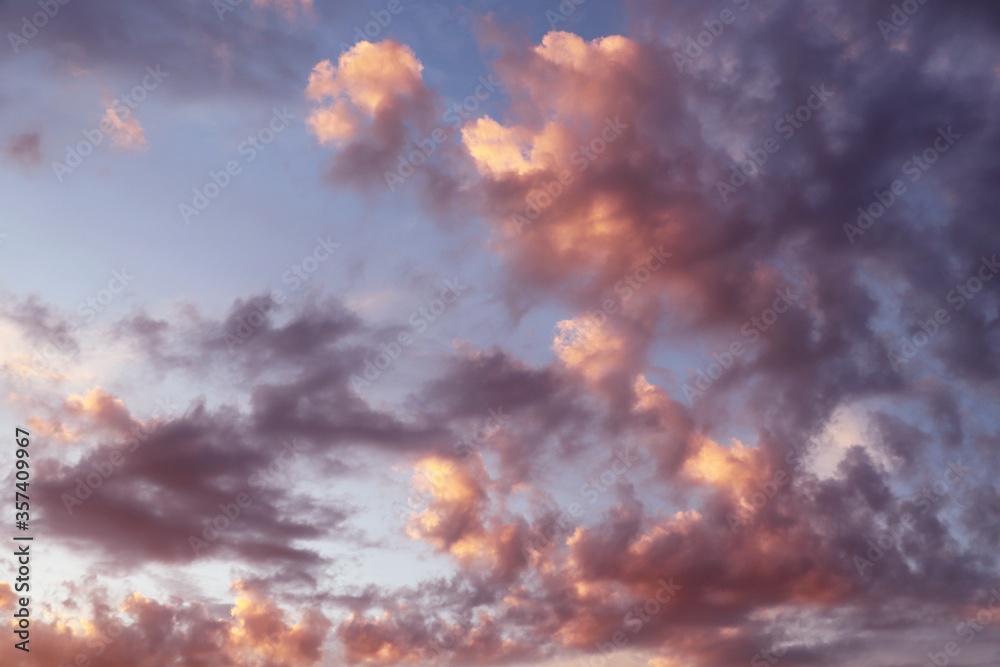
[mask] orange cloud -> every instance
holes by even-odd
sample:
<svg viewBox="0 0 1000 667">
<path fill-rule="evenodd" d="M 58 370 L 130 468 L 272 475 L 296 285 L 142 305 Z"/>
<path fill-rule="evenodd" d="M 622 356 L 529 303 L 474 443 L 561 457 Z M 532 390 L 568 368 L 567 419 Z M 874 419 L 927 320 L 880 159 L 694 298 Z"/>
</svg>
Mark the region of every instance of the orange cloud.
<svg viewBox="0 0 1000 667">
<path fill-rule="evenodd" d="M 17 598 L 11 586 L 10 582 L 2 581 L 4 582 L 0 582 L 0 609 L 6 609 L 13 608 Z"/>
<path fill-rule="evenodd" d="M 404 644 L 396 626 L 386 613 L 385 617 L 368 620 L 357 614 L 353 614 L 339 626 L 337 634 L 344 647 L 346 660 L 349 664 L 384 665 L 394 665 L 405 661 L 416 662 L 419 658 L 419 651 Z"/>
<path fill-rule="evenodd" d="M 125 598 L 115 612 L 105 601 L 95 601 L 90 616 L 72 617 L 42 613 L 32 619 L 31 650 L 19 664 L 25 667 L 47 667 L 64 664 L 84 664 L 84 659 L 104 665 L 170 664 L 263 665 L 270 667 L 310 667 L 321 663 L 324 657 L 322 647 L 331 625 L 319 611 L 304 609 L 296 623 L 286 621 L 287 613 L 274 602 L 236 581 L 232 586 L 239 594 L 228 618 L 214 616 L 203 603 L 184 601 L 176 597 L 165 603 L 150 599 L 137 592 Z M 9 585 L 0 582 L 0 609 L 8 605 Z"/>
<path fill-rule="evenodd" d="M 462 139 L 467 149 L 474 159 L 481 173 L 495 177 L 510 175 L 521 176 L 547 169 L 553 169 L 559 165 L 558 158 L 565 154 L 570 145 L 568 133 L 559 125 L 552 123 L 546 125 L 539 133 L 535 134 L 522 127 L 505 127 L 487 116 L 467 124 L 462 131 Z"/>
<path fill-rule="evenodd" d="M 610 329 L 584 317 L 577 317 L 569 320 L 560 321 L 557 325 L 557 333 L 551 346 L 558 357 L 567 367 L 580 373 L 590 382 L 595 383 L 621 368 L 628 354 L 628 341 Z"/>
<path fill-rule="evenodd" d="M 481 568 L 508 576 L 524 562 L 520 550 L 523 539 L 522 525 L 504 523 L 498 513 L 490 511 L 489 497 L 486 489 L 490 481 L 482 465 L 482 459 L 478 454 L 460 466 L 436 456 L 427 457 L 417 463 L 413 480 L 414 489 L 430 499 L 427 508 L 411 516 L 407 531 L 412 538 L 427 541 L 441 551 L 449 553 L 464 565 Z"/>
<path fill-rule="evenodd" d="M 361 126 L 399 98 L 419 96 L 424 90 L 421 72 L 423 66 L 409 47 L 390 40 L 377 43 L 361 41 L 341 56 L 336 67 L 328 59 L 317 64 L 310 75 L 305 95 L 309 100 L 323 105 L 313 110 L 306 122 L 310 130 L 322 144 L 340 145 L 354 136 Z"/>
<path fill-rule="evenodd" d="M 439 549 L 466 556 L 472 556 L 468 545 L 484 532 L 479 512 L 487 498 L 485 491 L 468 469 L 436 456 L 430 456 L 417 463 L 412 483 L 415 490 L 431 498 L 428 508 L 412 516 L 407 531 L 412 538 L 429 541 Z"/>
<path fill-rule="evenodd" d="M 56 419 L 47 419 L 39 415 L 31 415 L 27 420 L 30 431 L 43 435 L 53 440 L 63 443 L 77 441 L 80 437 L 81 433 L 70 428 L 65 424 Z"/>
<path fill-rule="evenodd" d="M 731 447 L 725 447 L 703 436 L 698 436 L 693 454 L 684 464 L 684 472 L 697 481 L 720 488 L 737 491 L 745 488 L 761 475 L 758 460 L 759 454 L 756 449 L 750 448 L 735 439 Z"/>
<path fill-rule="evenodd" d="M 231 651 L 238 654 L 243 651 L 265 656 L 275 664 L 294 665 L 313 665 L 322 658 L 322 643 L 331 624 L 319 611 L 306 610 L 299 621 L 293 624 L 285 620 L 286 613 L 273 601 L 265 598 L 242 582 L 237 580 L 232 587 L 241 593 L 231 610 L 232 623 L 228 634 Z"/>
<path fill-rule="evenodd" d="M 131 428 L 135 422 L 123 401 L 115 397 L 99 386 L 96 386 L 84 395 L 72 394 L 65 400 L 65 407 L 70 414 L 85 417 L 103 427 L 125 431 Z"/>
<path fill-rule="evenodd" d="M 101 121 L 101 128 L 106 124 L 110 127 L 108 135 L 115 146 L 128 150 L 142 151 L 148 147 L 146 142 L 144 129 L 133 114 L 129 110 L 124 110 L 122 115 L 112 107 L 108 106 Z"/>
</svg>

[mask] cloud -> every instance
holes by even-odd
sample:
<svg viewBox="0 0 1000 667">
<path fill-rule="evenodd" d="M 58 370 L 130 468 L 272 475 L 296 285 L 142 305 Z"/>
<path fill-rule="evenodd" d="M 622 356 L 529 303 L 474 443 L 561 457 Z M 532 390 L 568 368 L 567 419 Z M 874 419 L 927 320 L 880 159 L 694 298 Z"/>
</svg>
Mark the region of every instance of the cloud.
<svg viewBox="0 0 1000 667">
<path fill-rule="evenodd" d="M 128 110 L 124 110 L 124 118 L 114 109 L 108 106 L 102 120 L 102 124 L 106 122 L 110 129 L 108 134 L 115 146 L 128 150 L 142 151 L 148 148 L 144 130 L 136 118 Z"/>
<path fill-rule="evenodd" d="M 413 461 L 413 489 L 427 500 L 409 519 L 408 533 L 454 563 L 454 589 L 427 583 L 415 589 L 397 587 L 353 597 L 349 614 L 332 621 L 337 645 L 355 663 L 387 665 L 438 655 L 456 661 L 540 659 L 547 651 L 589 651 L 621 630 L 629 633 L 631 647 L 673 652 L 709 664 L 726 664 L 771 646 L 773 629 L 752 619 L 773 605 L 875 612 L 928 585 L 905 564 L 911 560 L 922 570 L 950 563 L 956 581 L 932 613 L 965 603 L 988 581 L 971 554 L 954 563 L 951 540 L 943 534 L 944 504 L 926 513 L 902 549 L 879 560 L 868 585 L 860 581 L 848 555 L 863 552 L 883 521 L 915 507 L 912 500 L 892 490 L 892 473 L 875 463 L 864 448 L 850 449 L 833 477 L 819 479 L 783 454 L 796 450 L 795 410 L 772 421 L 756 446 L 717 444 L 700 417 L 641 375 L 591 360 L 621 354 L 631 339 L 615 328 L 615 344 L 597 335 L 576 358 L 565 349 L 547 364 L 536 368 L 503 352 L 461 348 L 407 399 L 409 418 L 367 404 L 348 389 L 348 377 L 363 365 L 364 349 L 350 342 L 371 327 L 333 299 L 311 301 L 262 324 L 235 354 L 223 353 L 222 334 L 243 316 L 253 299 L 239 299 L 216 321 L 193 315 L 166 323 L 144 314 L 107 325 L 119 342 L 138 346 L 145 363 L 210 375 L 200 362 L 229 366 L 249 399 L 242 410 L 190 404 L 183 414 L 150 422 L 133 451 L 128 432 L 136 420 L 125 401 L 97 386 L 55 404 L 61 422 L 72 418 L 94 443 L 74 466 L 40 456 L 35 484 L 39 503 L 51 526 L 84 553 L 102 554 L 126 570 L 150 561 L 178 565 L 200 559 L 282 568 L 307 576 L 328 564 L 309 545 L 345 532 L 353 515 L 349 508 L 299 497 L 270 484 L 204 552 L 195 554 L 187 541 L 273 461 L 277 436 L 301 439 L 308 461 L 297 479 L 327 479 L 340 452 L 390 453 Z M 322 621 L 291 623 L 248 588 L 234 606 L 227 644 L 234 651 L 261 651 L 279 664 L 307 664 L 315 658 Z M 600 512 L 578 496 L 587 513 L 563 524 L 554 539 L 547 538 L 569 508 L 547 486 L 554 461 L 584 484 L 589 474 L 579 461 L 629 441 L 641 447 L 640 461 L 601 496 Z M 781 467 L 793 479 L 756 511 L 753 523 L 734 532 L 727 521 Z M 129 469 L 112 472 L 69 516 L 62 498 L 110 459 L 115 450 L 127 457 Z M 469 457 L 452 445 L 485 418 L 483 406 L 499 407 L 510 417 L 496 433 L 475 440 Z M 671 576 L 684 592 L 637 627 L 635 611 Z M 272 649 L 260 638 L 280 632 L 298 649 Z M 136 597 L 128 607 L 155 616 L 168 611 Z M 821 649 L 801 645 L 800 660 L 817 660 Z M 655 499 L 663 491 L 677 509 L 666 511 Z M 624 377 L 609 390 L 603 380 L 618 372 Z M 23 327 L 35 326 L 39 317 L 20 317 Z M 850 633 L 854 625 L 841 620 L 837 632 Z M 977 549 L 989 550 L 985 532 Z M 49 312 L 37 302 L 31 312 Z"/>
<path fill-rule="evenodd" d="M 887 45 L 876 26 L 886 7 L 874 2 L 801 3 L 781 0 L 750 5 L 691 66 L 677 67 L 676 52 L 705 27 L 702 4 L 631 2 L 627 34 L 592 39 L 552 30 L 535 45 L 491 22 L 481 32 L 509 103 L 467 120 L 420 172 L 422 192 L 412 193 L 432 214 L 460 209 L 497 259 L 509 328 L 544 340 L 529 352 L 482 337 L 422 359 L 421 371 L 371 400 L 350 387 L 376 342 L 399 330 L 350 310 L 341 296 L 317 292 L 261 316 L 249 335 L 229 340 L 265 297 L 249 293 L 219 312 L 141 310 L 76 341 L 58 309 L 36 297 L 3 300 L 3 320 L 28 340 L 55 340 L 86 358 L 108 343 L 123 351 L 107 375 L 150 376 L 210 394 L 161 419 L 142 419 L 115 377 L 62 389 L 55 380 L 6 371 L 19 392 L 33 381 L 32 423 L 53 437 L 79 437 L 78 459 L 40 451 L 33 486 L 50 530 L 83 554 L 132 573 L 151 563 L 180 567 L 198 559 L 271 573 L 238 584 L 227 616 L 205 602 L 128 597 L 122 610 L 166 656 L 223 665 L 257 651 L 276 664 L 312 664 L 328 658 L 371 665 L 513 663 L 596 655 L 619 633 L 654 667 L 742 665 L 779 643 L 789 664 L 901 664 L 947 641 L 963 614 L 980 611 L 998 569 L 996 403 L 998 298 L 984 287 L 902 372 L 888 360 L 894 341 L 917 330 L 1000 244 L 997 228 L 996 11 L 985 2 L 924 6 L 910 25 L 921 37 Z M 360 42 L 334 62 L 290 45 L 261 26 L 260 42 L 283 45 L 258 79 L 234 56 L 242 87 L 283 90 L 271 77 L 292 62 L 311 106 L 308 130 L 330 153 L 328 184 L 372 190 L 439 118 L 443 96 L 428 86 L 419 52 L 397 41 Z M 278 580 L 312 585 L 342 557 L 322 547 L 342 541 L 356 551 L 402 543 L 398 557 L 426 558 L 435 572 L 412 583 L 340 584 L 315 592 L 316 608 L 294 617 L 266 585 Z M 964 136 L 854 245 L 842 227 L 891 183 L 943 125 Z M 418 493 L 426 503 L 370 541 L 360 521 L 381 509 L 327 494 L 348 473 L 382 492 L 398 471 L 412 472 L 401 493 Z M 302 447 L 285 470 L 301 485 L 253 485 L 279 458 L 286 438 Z M 781 145 L 725 200 L 718 190 L 775 136 Z M 833 92 L 829 103 L 796 128 L 789 120 L 819 85 Z M 212 538 L 204 529 L 248 487 L 254 500 Z M 53 627 L 50 644 L 76 647 L 91 631 Z M 937 495 L 950 459 L 961 457 L 969 471 Z M 82 33 L 88 58 L 130 51 L 97 44 Z M 872 547 L 909 513 L 913 520 L 886 547 Z M 699 376 L 713 380 L 703 394 L 688 396 L 684 385 Z M 789 624 L 818 617 L 823 623 L 791 638 Z M 670 580 L 684 587 L 668 603 L 657 597 Z M 499 429 L 482 429 L 491 410 L 508 416 Z M 645 262 L 658 252 L 672 256 L 654 271 Z M 776 292 L 798 296 L 781 312 Z M 192 534 L 210 543 L 205 553 L 191 547 Z M 89 26 L 101 13 L 91 7 L 80 19 Z M 861 572 L 855 557 L 877 553 Z M 165 11 L 142 4 L 143 17 Z"/>
<path fill-rule="evenodd" d="M 261 7 L 273 7 L 279 11 L 288 19 L 295 19 L 300 13 L 306 17 L 315 18 L 313 0 L 254 0 L 254 5 Z"/>
<path fill-rule="evenodd" d="M 32 51 L 54 68 L 71 72 L 89 72 L 111 77 L 126 87 L 141 83 L 134 77 L 147 65 L 185 73 L 172 81 L 164 95 L 175 100 L 206 99 L 224 102 L 232 93 L 273 104 L 300 87 L 299 79 L 289 75 L 318 61 L 319 41 L 312 39 L 315 13 L 311 0 L 257 0 L 240 3 L 224 2 L 167 6 L 153 0 L 110 0 L 99 5 L 66 6 L 30 41 Z M 39 11 L 36 2 L 17 0 L 0 6 L 0 22 L 20 26 L 23 17 Z M 353 14 L 353 8 L 329 5 L 323 8 L 324 17 L 345 21 Z M 10 59 L 18 57 L 10 50 L 1 57 Z M 112 33 L 122 39 L 105 39 Z"/>
<path fill-rule="evenodd" d="M 453 160 L 463 159 L 455 142 L 447 138 L 454 128 L 444 122 L 443 98 L 424 83 L 422 72 L 424 67 L 411 48 L 390 39 L 375 43 L 361 41 L 342 54 L 336 64 L 326 59 L 314 65 L 305 95 L 314 105 L 305 123 L 320 143 L 337 149 L 327 175 L 328 184 L 347 185 L 370 192 L 397 187 L 401 165 L 407 163 L 418 142 L 435 147 L 429 156 L 426 147 L 417 159 L 416 179 L 428 186 L 425 199 L 446 202 L 459 187 L 459 177 L 448 173 Z"/>
<path fill-rule="evenodd" d="M 428 507 L 410 517 L 407 532 L 412 538 L 426 540 L 439 550 L 449 553 L 465 566 L 489 571 L 508 580 L 525 563 L 520 548 L 524 538 L 524 522 L 505 524 L 500 515 L 486 516 L 489 500 L 486 485 L 492 486 L 478 456 L 474 456 L 463 465 L 458 465 L 453 461 L 433 456 L 420 460 L 415 467 L 413 482 L 414 491 L 428 499 Z"/>
<path fill-rule="evenodd" d="M 577 453 L 634 439 L 656 465 L 626 487 L 598 522 L 584 521 L 529 568 L 541 580 L 528 603 L 525 579 L 502 589 L 509 622 L 531 616 L 533 632 L 573 647 L 591 647 L 613 635 L 630 607 L 614 593 L 648 594 L 651 583 L 668 573 L 697 593 L 655 619 L 635 643 L 677 649 L 665 659 L 723 666 L 746 660 L 780 639 L 774 629 L 753 619 L 775 605 L 872 614 L 894 608 L 920 584 L 915 573 L 945 567 L 942 549 L 963 542 L 936 505 L 897 551 L 886 555 L 863 585 L 849 556 L 867 550 L 865 539 L 914 506 L 906 490 L 914 475 L 950 448 L 971 447 L 980 462 L 989 456 L 957 427 L 951 397 L 963 392 L 953 384 L 994 376 L 994 355 L 982 343 L 996 300 L 963 316 L 968 327 L 929 353 L 945 364 L 949 386 L 894 374 L 880 330 L 901 303 L 903 326 L 939 306 L 953 281 L 973 272 L 982 248 L 1000 245 L 984 212 L 995 197 L 987 181 L 997 159 L 974 147 L 966 156 L 976 164 L 942 160 L 921 182 L 927 196 L 940 199 L 943 211 L 933 226 L 916 226 L 901 213 L 881 223 L 881 237 L 862 249 L 845 242 L 842 226 L 943 124 L 966 128 L 985 145 L 997 146 L 996 124 L 985 119 L 995 81 L 995 49 L 969 53 L 951 37 L 954 26 L 984 19 L 982 6 L 948 16 L 927 7 L 920 16 L 927 41 L 889 52 L 877 29 L 875 4 L 828 6 L 819 22 L 799 5 L 785 2 L 748 12 L 691 70 L 678 69 L 672 53 L 683 41 L 686 14 L 693 30 L 702 25 L 697 12 L 659 5 L 643 8 L 654 20 L 627 36 L 586 39 L 556 30 L 527 50 L 519 38 L 496 29 L 489 35 L 499 54 L 493 66 L 512 98 L 504 114 L 468 120 L 461 132 L 463 155 L 447 156 L 454 171 L 475 170 L 463 189 L 439 204 L 468 207 L 485 219 L 505 272 L 506 300 L 516 316 L 538 303 L 568 306 L 582 314 L 554 323 L 554 362 L 534 376 L 503 353 L 463 353 L 482 378 L 455 374 L 476 397 L 494 382 L 520 388 L 550 378 L 549 397 L 570 395 L 569 380 L 582 378 L 600 430 L 577 450 L 530 418 L 513 439 L 501 433 L 486 446 L 500 455 L 497 474 L 469 479 L 459 472 L 438 483 L 417 478 L 433 499 L 410 530 L 450 554 L 491 553 L 478 537 L 495 517 L 498 527 L 517 523 L 497 511 L 527 487 L 533 494 L 526 536 L 559 511 L 524 461 L 544 468 L 550 448 Z M 858 447 L 844 446 L 830 477 L 816 477 L 806 453 L 846 405 L 880 412 L 884 399 L 906 403 L 903 420 L 882 415 Z M 783 134 L 775 126 L 822 85 L 833 94 L 822 110 L 782 141 L 780 151 L 727 202 L 716 187 L 738 169 L 745 151 Z M 923 590 L 940 604 L 907 624 L 940 635 L 934 624 L 987 583 L 970 563 L 990 556 L 973 546 L 959 566 L 960 588 Z M 791 654 L 803 665 L 851 654 L 842 638 L 863 621 L 839 616 L 836 631 L 795 641 Z M 682 384 L 714 362 L 722 370 L 704 397 L 683 400 Z M 636 266 L 661 245 L 672 261 L 636 284 Z M 770 320 L 775 292 L 790 288 L 801 296 L 797 306 Z M 924 75 L 928 62 L 962 70 L 962 82 Z M 620 310 L 601 325 L 589 316 L 612 296 Z M 756 498 L 780 473 L 789 480 L 760 507 Z M 734 532 L 726 517 L 753 509 L 754 523 Z M 572 618 L 550 618 L 536 605 L 572 608 Z M 899 427 L 924 409 L 930 422 L 916 430 Z M 750 424 L 753 435 L 725 446 L 733 432 Z M 652 510 L 653 496 L 678 511 Z M 893 300 L 869 285 L 893 285 Z M 960 357 L 961 344 L 974 346 L 975 355 Z M 650 489 L 649 478 L 665 486 L 661 496 Z M 968 98 L 972 105 L 929 102 Z M 937 256 L 934 267 L 912 259 Z M 975 64 L 957 66 L 962 52 Z M 982 538 L 985 526 L 969 518 Z M 464 568 L 476 577 L 473 557 Z"/>
<path fill-rule="evenodd" d="M 37 132 L 26 132 L 12 137 L 8 142 L 5 151 L 8 157 L 12 159 L 24 167 L 36 167 L 40 165 L 42 161 L 41 146 L 41 135 Z"/>
<path fill-rule="evenodd" d="M 219 615 L 213 609 L 219 606 L 173 596 L 168 602 L 151 599 L 138 592 L 129 594 L 116 608 L 108 603 L 106 590 L 99 587 L 84 594 L 73 585 L 65 585 L 67 594 L 77 596 L 74 607 L 90 607 L 89 614 L 50 616 L 44 612 L 32 618 L 30 652 L 21 657 L 19 663 L 27 667 L 50 665 L 95 663 L 115 667 L 138 664 L 179 663 L 194 665 L 265 665 L 269 667 L 306 667 L 321 664 L 326 657 L 322 646 L 331 624 L 315 606 L 300 608 L 294 616 L 272 600 L 238 580 L 231 585 L 237 596 L 227 615 Z M 8 582 L 0 583 L 0 608 L 12 608 L 15 601 Z"/>
<path fill-rule="evenodd" d="M 65 402 L 66 409 L 72 414 L 87 416 L 94 424 L 120 431 L 127 431 L 135 425 L 135 421 L 129 413 L 123 401 L 116 398 L 98 386 L 92 389 L 84 395 L 70 395 Z"/>
<path fill-rule="evenodd" d="M 335 67 L 330 60 L 323 60 L 313 68 L 305 94 L 311 102 L 324 104 L 312 111 L 306 122 L 312 132 L 322 144 L 342 145 L 353 139 L 362 126 L 372 126 L 372 132 L 387 142 L 388 136 L 427 96 L 421 74 L 423 67 L 410 48 L 390 40 L 377 43 L 361 41 L 341 55 Z"/>
<path fill-rule="evenodd" d="M 28 342 L 44 349 L 48 346 L 55 351 L 71 355 L 79 352 L 79 343 L 75 335 L 78 327 L 71 322 L 65 311 L 44 303 L 38 295 L 31 295 L 19 300 L 8 292 L 0 296 L 0 317 L 15 325 Z"/>
</svg>

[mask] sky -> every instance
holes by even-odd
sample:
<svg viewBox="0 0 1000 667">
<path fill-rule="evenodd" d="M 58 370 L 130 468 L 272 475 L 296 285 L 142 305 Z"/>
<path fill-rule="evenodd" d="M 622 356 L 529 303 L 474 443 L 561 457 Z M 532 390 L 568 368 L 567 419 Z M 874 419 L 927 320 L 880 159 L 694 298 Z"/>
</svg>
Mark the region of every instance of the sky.
<svg viewBox="0 0 1000 667">
<path fill-rule="evenodd" d="M 0 561 L 1 664 L 30 667 L 307 667 L 311 666 L 718 667 L 736 666 L 981 667 L 1000 665 L 1000 226 L 1000 6 L 986 0 L 428 1 L 219 0 L 0 0 L 0 403 L 4 557 Z"/>
</svg>

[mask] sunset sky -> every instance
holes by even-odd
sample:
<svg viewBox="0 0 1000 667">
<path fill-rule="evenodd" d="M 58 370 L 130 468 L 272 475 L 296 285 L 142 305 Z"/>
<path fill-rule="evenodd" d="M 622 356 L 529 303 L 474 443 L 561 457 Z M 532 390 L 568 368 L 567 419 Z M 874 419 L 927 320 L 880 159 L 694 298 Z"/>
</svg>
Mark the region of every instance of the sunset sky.
<svg viewBox="0 0 1000 667">
<path fill-rule="evenodd" d="M 294 667 L 323 666 L 704 667 L 765 666 L 996 667 L 1000 650 L 1000 5 L 990 0 L 446 0 L 0 0 L 0 375 L 2 387 L 0 611 L 9 627 L 0 646 L 3 667 Z M 15 427 L 30 432 L 30 531 L 15 528 Z M 32 535 L 30 591 L 16 592 L 15 536 Z M 30 652 L 14 648 L 21 597 L 30 597 Z"/>
</svg>

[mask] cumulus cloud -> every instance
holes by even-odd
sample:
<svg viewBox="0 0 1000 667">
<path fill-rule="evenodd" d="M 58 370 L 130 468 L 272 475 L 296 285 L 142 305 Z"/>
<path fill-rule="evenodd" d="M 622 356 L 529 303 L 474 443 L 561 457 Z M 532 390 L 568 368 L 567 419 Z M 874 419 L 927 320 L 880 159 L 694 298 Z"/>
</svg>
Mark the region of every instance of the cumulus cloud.
<svg viewBox="0 0 1000 667">
<path fill-rule="evenodd" d="M 500 54 L 493 66 L 512 96 L 504 119 L 489 115 L 467 121 L 460 136 L 468 161 L 454 159 L 454 169 L 475 168 L 476 183 L 453 197 L 478 211 L 493 231 L 493 247 L 504 263 L 511 309 L 546 299 L 579 309 L 580 316 L 554 324 L 554 379 L 580 377 L 607 402 L 603 438 L 639 442 L 680 512 L 666 516 L 625 493 L 597 524 L 578 526 L 547 567 L 536 565 L 544 587 L 532 593 L 553 606 L 557 590 L 583 609 L 612 597 L 615 586 L 646 585 L 666 572 L 701 591 L 695 599 L 682 600 L 637 641 L 677 648 L 664 659 L 723 665 L 749 658 L 779 639 L 753 615 L 778 604 L 834 610 L 891 608 L 957 535 L 941 523 L 948 500 L 930 507 L 919 523 L 944 531 L 928 550 L 927 534 L 911 535 L 868 574 L 880 583 L 862 582 L 850 559 L 885 522 L 915 507 L 907 494 L 916 458 L 928 465 L 937 458 L 919 431 L 910 431 L 920 448 L 903 447 L 905 428 L 883 413 L 876 434 L 862 431 L 863 447 L 837 421 L 838 407 L 861 404 L 878 415 L 883 396 L 925 407 L 950 448 L 963 440 L 982 461 L 983 449 L 955 431 L 953 403 L 942 399 L 940 386 L 893 373 L 887 339 L 877 334 L 893 304 L 862 287 L 872 280 L 891 280 L 903 289 L 904 323 L 942 298 L 948 284 L 974 270 L 979 244 L 994 248 L 997 240 L 981 211 L 953 197 L 959 190 L 981 205 L 994 197 L 983 176 L 996 159 L 972 148 L 978 168 L 956 159 L 926 177 L 949 203 L 935 233 L 906 224 L 902 205 L 860 249 L 844 238 L 844 224 L 940 126 L 955 123 L 994 146 L 997 126 L 983 120 L 995 82 L 993 46 L 963 72 L 969 87 L 922 74 L 926 63 L 947 69 L 941 54 L 963 50 L 950 36 L 952 26 L 982 18 L 983 6 L 922 12 L 919 23 L 928 41 L 886 51 L 874 5 L 827 7 L 822 21 L 790 2 L 747 13 L 745 24 L 689 69 L 678 68 L 673 52 L 683 44 L 682 17 L 698 15 L 691 8 L 643 7 L 654 19 L 631 36 L 591 39 L 553 30 L 530 50 L 498 28 L 489 34 Z M 487 523 L 489 492 L 457 475 L 444 486 L 428 483 L 434 501 L 411 530 L 446 549 Z M 781 135 L 780 122 L 823 86 L 830 92 L 822 110 L 781 142 L 781 153 L 726 201 L 717 188 L 744 156 L 742 149 Z M 624 612 L 611 606 L 570 621 L 535 624 L 572 647 L 611 636 Z M 969 326 L 929 354 L 947 358 L 949 378 L 971 381 L 980 374 L 950 351 L 963 340 L 974 345 L 991 316 L 977 311 L 962 316 Z M 805 665 L 846 649 L 835 632 L 825 639 L 797 640 L 793 653 Z M 938 617 L 986 584 L 974 568 L 963 567 L 962 584 L 927 615 Z M 699 356 L 672 373 L 651 367 L 666 338 Z M 636 285 L 634 269 L 654 247 L 672 251 L 672 261 Z M 831 462 L 817 463 L 809 451 L 832 432 L 838 445 Z M 768 311 L 784 288 L 802 297 L 776 321 Z M 691 400 L 683 385 L 710 372 L 709 390 Z M 592 315 L 610 296 L 620 307 L 601 324 Z M 752 439 L 731 439 L 740 417 L 755 424 Z M 914 100 L 960 99 L 962 104 L 927 105 L 910 114 Z M 917 268 L 909 258 L 929 254 L 941 258 L 936 267 Z M 535 457 L 499 436 L 489 447 Z M 522 485 L 535 482 L 531 474 L 502 459 Z M 992 370 L 995 355 L 979 344 L 976 358 Z M 730 516 L 752 517 L 751 524 L 734 531 Z M 889 131 L 874 118 L 906 118 Z M 871 457 L 881 447 L 893 457 Z M 986 557 L 973 546 L 970 559 Z"/>
<path fill-rule="evenodd" d="M 322 104 L 312 111 L 306 122 L 310 129 L 322 144 L 342 145 L 355 137 L 362 127 L 368 128 L 371 137 L 389 143 L 409 116 L 420 112 L 420 105 L 426 105 L 428 93 L 422 79 L 423 66 L 410 48 L 391 40 L 376 43 L 361 41 L 340 56 L 336 66 L 326 59 L 317 64 L 310 75 L 306 95 L 311 102 Z"/>
<path fill-rule="evenodd" d="M 418 461 L 414 471 L 413 486 L 418 493 L 430 499 L 427 508 L 412 515 L 407 530 L 411 537 L 428 541 L 438 549 L 449 553 L 465 566 L 491 571 L 498 576 L 509 578 L 523 563 L 520 547 L 523 542 L 524 522 L 505 524 L 499 514 L 489 508 L 490 504 L 487 487 L 492 486 L 479 457 L 473 457 L 466 465 L 460 466 L 449 460 L 431 456 Z"/>
<path fill-rule="evenodd" d="M 265 585 L 239 584 L 228 618 L 198 602 L 128 599 L 120 612 L 170 638 L 182 634 L 168 655 L 223 663 L 257 652 L 278 665 L 314 664 L 334 653 L 349 664 L 485 664 L 566 659 L 599 652 L 620 633 L 650 667 L 742 665 L 778 644 L 791 664 L 904 664 L 945 644 L 964 615 L 981 611 L 996 580 L 999 506 L 996 477 L 997 295 L 986 290 L 950 313 L 954 321 L 901 370 L 889 356 L 900 336 L 911 336 L 1000 243 L 997 227 L 997 11 L 985 2 L 925 5 L 897 41 L 889 45 L 876 26 L 885 6 L 872 2 L 808 3 L 753 3 L 696 62 L 679 67 L 676 54 L 703 25 L 703 4 L 630 2 L 629 34 L 591 39 L 554 29 L 535 46 L 492 22 L 482 29 L 510 104 L 468 120 L 420 175 L 432 196 L 415 195 L 433 213 L 460 207 L 481 226 L 502 273 L 499 291 L 515 329 L 529 310 L 546 349 L 522 355 L 502 343 L 460 343 L 391 389 L 392 399 L 367 399 L 350 387 L 376 341 L 397 333 L 392 325 L 375 325 L 328 294 L 268 313 L 233 355 L 222 338 L 257 306 L 252 294 L 220 314 L 135 312 L 94 335 L 129 350 L 134 367 L 201 384 L 225 374 L 228 401 L 191 400 L 170 418 L 143 421 L 109 382 L 38 393 L 38 425 L 54 437 L 75 432 L 86 444 L 75 461 L 46 452 L 38 457 L 37 502 L 54 534 L 129 571 L 151 562 L 180 567 L 198 559 L 278 570 L 282 579 L 315 582 L 338 559 L 316 546 L 328 540 L 364 552 L 363 509 L 327 493 L 349 471 L 382 490 L 391 473 L 405 473 L 402 492 L 424 498 L 377 546 L 396 539 L 442 571 L 413 584 L 343 585 L 316 593 L 316 608 L 293 616 Z M 390 40 L 358 43 L 336 60 L 308 60 L 308 130 L 332 155 L 328 184 L 382 188 L 386 168 L 433 125 L 442 106 L 415 48 Z M 964 135 L 961 144 L 919 178 L 920 195 L 899 201 L 854 244 L 843 229 L 945 125 Z M 303 491 L 269 485 L 202 556 L 188 541 L 278 456 L 283 438 L 301 442 Z M 85 355 L 52 306 L 32 298 L 3 301 L 3 320 L 26 336 L 57 338 Z M 718 186 L 780 131 L 783 118 L 795 131 L 724 200 Z M 124 449 L 129 468 L 110 475 L 78 505 L 64 499 Z M 833 92 L 824 107 L 796 128 L 787 120 L 821 85 Z M 508 416 L 497 430 L 479 428 L 490 409 Z M 86 634 L 55 628 L 52 635 L 75 647 Z M 792 622 L 818 620 L 810 629 L 791 636 Z M 910 658 L 890 651 L 902 643 L 914 648 Z M 654 270 L 647 259 L 670 256 Z M 130 450 L 137 425 L 144 439 Z"/>
<path fill-rule="evenodd" d="M 331 624 L 316 607 L 306 607 L 291 613 L 241 581 L 234 581 L 232 587 L 237 595 L 227 615 L 218 615 L 206 604 L 174 597 L 168 601 L 153 600 L 138 592 L 131 593 L 115 607 L 109 604 L 105 589 L 92 591 L 89 615 L 41 617 L 32 619 L 30 649 L 23 664 L 38 665 L 84 664 L 85 661 L 115 667 L 134 664 L 179 663 L 194 665 L 266 665 L 270 667 L 306 667 L 323 663 L 324 655 L 322 645 Z M 3 581 L 0 585 L 0 607 L 12 612 L 15 602 L 9 583 Z M 78 593 L 69 586 L 68 594 Z"/>
</svg>

